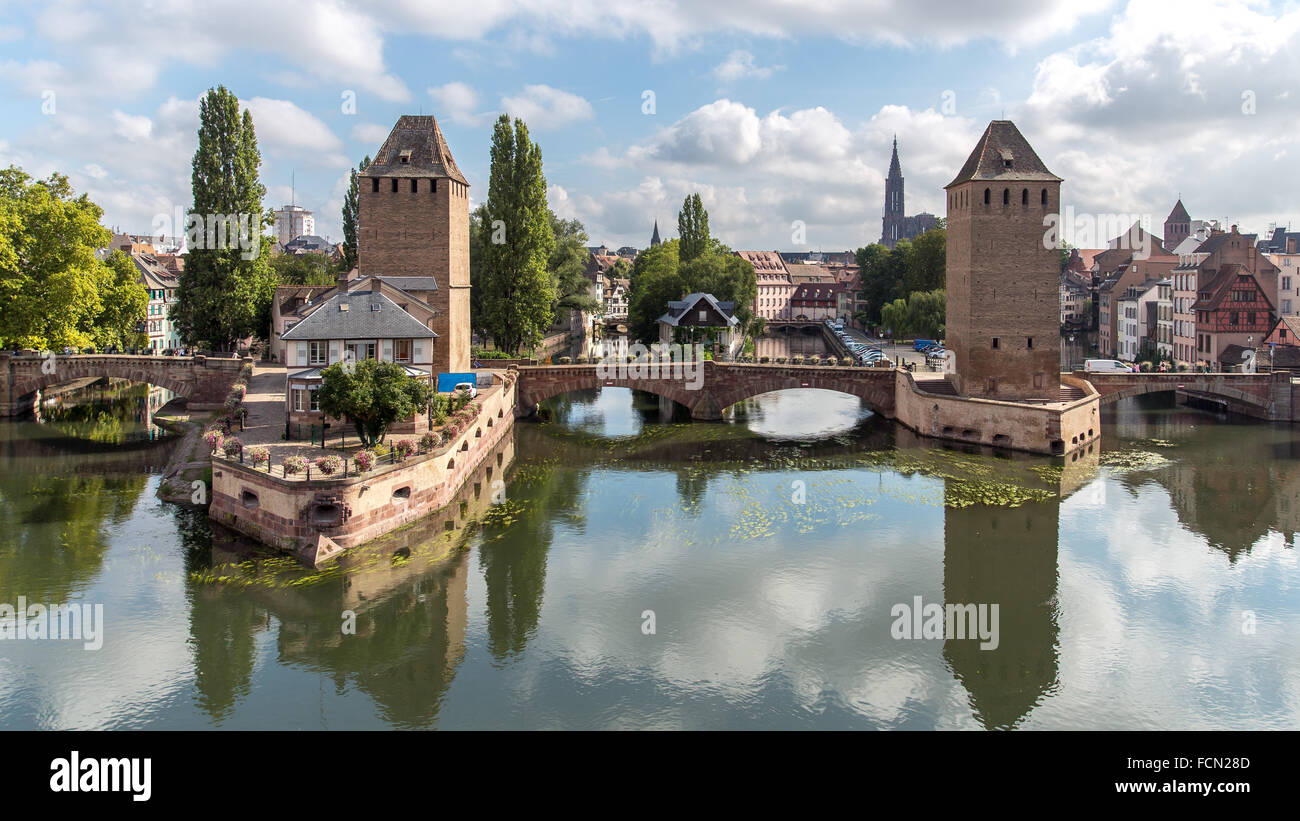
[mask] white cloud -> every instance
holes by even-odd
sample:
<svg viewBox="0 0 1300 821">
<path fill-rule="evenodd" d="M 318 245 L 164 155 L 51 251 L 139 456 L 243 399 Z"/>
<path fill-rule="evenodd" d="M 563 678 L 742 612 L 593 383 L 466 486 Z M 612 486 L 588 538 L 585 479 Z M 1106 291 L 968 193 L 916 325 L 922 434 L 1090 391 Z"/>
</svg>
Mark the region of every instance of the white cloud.
<svg viewBox="0 0 1300 821">
<path fill-rule="evenodd" d="M 351 139 L 373 146 L 377 148 L 386 140 L 390 132 L 390 128 L 379 124 L 369 123 L 359 123 L 352 128 L 350 134 Z"/>
<path fill-rule="evenodd" d="M 290 101 L 256 97 L 242 102 L 251 112 L 260 147 L 270 151 L 288 153 L 310 165 L 348 165 L 348 159 L 341 154 L 342 142 L 332 130 L 316 117 Z"/>
<path fill-rule="evenodd" d="M 428 88 L 428 93 L 441 108 L 439 114 L 443 114 L 453 122 L 461 125 L 472 126 L 479 125 L 491 116 L 491 112 L 485 113 L 478 112 L 479 98 L 473 88 L 462 82 L 450 82 L 440 86 Z"/>
<path fill-rule="evenodd" d="M 577 121 L 593 119 L 594 112 L 589 102 L 580 96 L 542 84 L 526 85 L 521 95 L 502 97 L 501 108 L 513 117 L 522 118 L 531 128 L 540 130 L 557 129 Z"/>
<path fill-rule="evenodd" d="M 713 68 L 713 73 L 719 82 L 726 84 L 750 77 L 764 80 L 780 67 L 764 67 L 757 65 L 753 54 L 744 50 L 736 50 L 731 52 L 725 60 Z"/>
</svg>

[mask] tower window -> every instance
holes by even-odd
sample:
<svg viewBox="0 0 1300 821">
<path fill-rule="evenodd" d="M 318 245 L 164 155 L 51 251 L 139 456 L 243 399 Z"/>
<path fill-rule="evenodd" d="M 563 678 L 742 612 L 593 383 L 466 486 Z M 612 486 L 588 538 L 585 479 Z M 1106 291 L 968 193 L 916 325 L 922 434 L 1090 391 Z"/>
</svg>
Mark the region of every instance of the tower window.
<svg viewBox="0 0 1300 821">
<path fill-rule="evenodd" d="M 1006 206 L 1009 204 L 1009 189 L 1004 189 L 1002 201 L 1003 205 Z"/>
<path fill-rule="evenodd" d="M 1027 348 L 1032 349 L 1033 347 L 1033 338 L 1031 337 L 1027 337 Z"/>
<path fill-rule="evenodd" d="M 410 180 L 410 193 L 418 193 L 418 180 L 414 178 Z"/>
<path fill-rule="evenodd" d="M 376 194 L 379 190 L 380 183 L 378 178 L 372 178 L 372 192 Z"/>
<path fill-rule="evenodd" d="M 391 178 L 391 191 L 395 194 L 398 190 L 398 178 Z"/>
<path fill-rule="evenodd" d="M 995 337 L 992 340 L 992 349 L 999 349 L 999 338 Z"/>
<path fill-rule="evenodd" d="M 1041 206 L 1046 207 L 1048 203 L 1048 198 L 1046 189 L 1044 188 L 1041 192 Z"/>
<path fill-rule="evenodd" d="M 1028 194 L 1027 189 L 1022 189 L 1022 206 L 1027 207 L 1028 201 Z"/>
<path fill-rule="evenodd" d="M 436 193 L 437 189 L 437 182 L 436 178 L 432 180 L 432 189 L 431 187 L 432 192 Z"/>
<path fill-rule="evenodd" d="M 984 194 L 984 204 L 989 206 L 990 202 L 990 189 L 986 187 Z"/>
</svg>

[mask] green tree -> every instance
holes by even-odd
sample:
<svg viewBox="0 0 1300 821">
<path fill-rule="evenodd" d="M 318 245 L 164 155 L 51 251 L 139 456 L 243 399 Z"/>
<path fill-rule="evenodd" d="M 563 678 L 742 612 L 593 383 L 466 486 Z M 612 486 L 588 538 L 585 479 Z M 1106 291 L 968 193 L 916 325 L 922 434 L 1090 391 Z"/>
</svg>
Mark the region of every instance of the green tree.
<svg viewBox="0 0 1300 821">
<path fill-rule="evenodd" d="M 321 409 L 330 416 L 350 421 L 365 448 L 380 443 L 393 424 L 428 408 L 433 392 L 427 382 L 407 375 L 403 368 L 395 363 L 366 359 L 355 363 L 337 362 L 322 371 L 322 383 L 318 396 Z"/>
<path fill-rule="evenodd" d="M 531 141 L 525 122 L 502 115 L 494 128 L 488 194 L 478 226 L 481 259 L 477 281 L 482 293 L 479 301 L 483 327 L 501 349 L 514 352 L 537 345 L 553 320 L 557 296 L 554 277 L 548 267 L 555 242 L 547 200 L 540 147 Z"/>
<path fill-rule="evenodd" d="M 946 232 L 942 229 L 936 228 L 925 232 L 911 241 L 904 260 L 905 274 L 904 288 L 907 293 L 932 291 L 946 287 Z"/>
<path fill-rule="evenodd" d="M 857 250 L 856 255 L 861 273 L 860 277 L 862 285 L 861 298 L 867 302 L 866 313 L 867 323 L 873 325 L 882 323 L 882 307 L 895 297 L 895 287 L 889 268 L 890 250 L 880 243 L 874 243 Z"/>
<path fill-rule="evenodd" d="M 334 284 L 337 278 L 337 268 L 325 254 L 310 252 L 299 255 L 284 253 L 273 255 L 269 264 L 274 281 L 278 285 L 321 286 Z"/>
<path fill-rule="evenodd" d="M 628 305 L 628 322 L 630 337 L 645 341 L 655 341 L 659 338 L 656 320 L 665 312 L 667 302 L 675 300 L 686 294 L 685 282 L 679 271 L 679 239 L 673 239 L 647 249 L 636 257 L 631 275 Z"/>
<path fill-rule="evenodd" d="M 678 229 L 681 246 L 679 255 L 682 263 L 689 262 L 707 251 L 710 246 L 710 235 L 707 212 L 704 208 L 699 194 L 695 193 L 685 198 L 682 209 L 678 216 Z"/>
<path fill-rule="evenodd" d="M 562 220 L 552 212 L 550 218 L 555 245 L 547 264 L 555 283 L 557 313 L 572 310 L 591 312 L 596 310 L 600 303 L 592 293 L 592 284 L 586 274 L 586 264 L 589 254 L 586 247 L 588 236 L 582 223 L 577 220 Z"/>
<path fill-rule="evenodd" d="M 906 299 L 899 298 L 882 306 L 881 310 L 883 327 L 889 330 L 894 338 L 904 338 L 909 337 L 939 339 L 944 337 L 946 317 L 946 293 L 942 288 L 930 291 L 910 293 Z"/>
<path fill-rule="evenodd" d="M 757 295 L 756 273 L 751 263 L 736 255 L 719 243 L 711 243 L 710 248 L 696 258 L 681 263 L 681 273 L 687 293 L 701 292 L 711 294 L 720 301 L 733 301 L 734 312 L 741 322 L 741 330 L 753 333 L 750 327 L 753 317 L 752 303 Z"/>
<path fill-rule="evenodd" d="M 275 288 L 268 261 L 271 240 L 261 232 L 270 219 L 261 209 L 265 190 L 257 174 L 261 161 L 250 111 L 245 110 L 240 117 L 238 98 L 223 86 L 209 91 L 201 102 L 198 144 L 193 160 L 191 224 L 197 219 L 203 226 L 203 241 L 193 242 L 180 277 L 172 317 L 183 339 L 192 344 L 205 344 L 225 351 L 240 339 L 270 330 L 262 324 Z M 249 235 L 218 248 L 207 248 L 206 236 L 214 222 L 230 216 L 247 221 Z"/>
<path fill-rule="evenodd" d="M 344 271 L 350 271 L 358 265 L 358 256 L 357 232 L 359 221 L 358 191 L 359 193 L 358 172 L 363 171 L 370 163 L 371 159 L 368 154 L 363 160 L 358 168 L 351 171 L 348 191 L 345 195 L 344 203 L 342 209 L 342 228 L 344 236 L 343 247 L 343 258 L 341 265 Z"/>
<path fill-rule="evenodd" d="M 0 171 L 0 305 L 0 345 L 9 348 L 24 347 L 47 349 L 93 344 L 138 343 L 138 326 L 146 317 L 147 297 L 133 263 L 120 252 L 104 262 L 96 258 L 96 250 L 107 245 L 112 235 L 98 223 L 103 211 L 85 195 L 75 195 L 66 177 L 56 174 L 37 182 L 15 166 Z"/>
<path fill-rule="evenodd" d="M 99 350 L 112 345 L 118 348 L 141 347 L 147 345 L 147 337 L 141 330 L 141 326 L 147 319 L 149 296 L 134 262 L 120 250 L 115 250 L 103 264 L 105 274 L 100 285 L 101 309 L 86 329 Z"/>
</svg>

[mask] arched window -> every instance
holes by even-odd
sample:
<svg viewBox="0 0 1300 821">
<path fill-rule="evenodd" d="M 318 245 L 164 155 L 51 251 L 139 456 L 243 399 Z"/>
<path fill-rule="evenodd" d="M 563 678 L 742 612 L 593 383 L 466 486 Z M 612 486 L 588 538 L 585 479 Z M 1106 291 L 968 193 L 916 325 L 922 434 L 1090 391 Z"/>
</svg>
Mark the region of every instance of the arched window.
<svg viewBox="0 0 1300 821">
<path fill-rule="evenodd" d="M 990 204 L 990 189 L 986 187 L 984 194 L 984 204 L 986 205 Z"/>
<path fill-rule="evenodd" d="M 1027 189 L 1022 189 L 1022 206 L 1027 207 L 1028 203 L 1028 194 Z"/>
<path fill-rule="evenodd" d="M 1048 204 L 1048 197 L 1047 192 L 1045 188 L 1043 188 L 1041 194 L 1041 205 L 1045 208 Z"/>
<path fill-rule="evenodd" d="M 1009 205 L 1009 189 L 1004 189 L 1002 201 L 1003 205 L 1005 206 Z"/>
</svg>

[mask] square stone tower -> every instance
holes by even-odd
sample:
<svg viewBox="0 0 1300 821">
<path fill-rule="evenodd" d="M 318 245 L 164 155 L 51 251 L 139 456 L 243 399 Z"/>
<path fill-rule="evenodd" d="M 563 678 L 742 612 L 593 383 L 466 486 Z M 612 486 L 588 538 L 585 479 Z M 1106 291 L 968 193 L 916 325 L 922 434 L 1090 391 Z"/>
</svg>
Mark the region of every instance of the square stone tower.
<svg viewBox="0 0 1300 821">
<path fill-rule="evenodd" d="M 469 368 L 470 324 L 469 234 L 468 184 L 455 162 L 434 116 L 402 115 L 358 181 L 358 271 L 361 276 L 419 277 L 432 279 L 430 303 L 436 312 L 429 326 L 438 336 L 434 343 L 433 372 L 463 372 Z"/>
<path fill-rule="evenodd" d="M 1061 179 L 1050 173 L 1011 120 L 992 121 L 956 177 L 947 187 L 947 282 L 946 343 L 956 356 L 954 386 L 960 395 L 1003 400 L 1055 400 L 1059 398 L 1059 253 L 1053 245 L 1059 234 L 1059 192 Z"/>
</svg>

